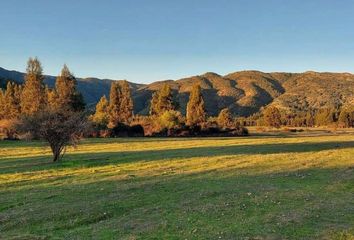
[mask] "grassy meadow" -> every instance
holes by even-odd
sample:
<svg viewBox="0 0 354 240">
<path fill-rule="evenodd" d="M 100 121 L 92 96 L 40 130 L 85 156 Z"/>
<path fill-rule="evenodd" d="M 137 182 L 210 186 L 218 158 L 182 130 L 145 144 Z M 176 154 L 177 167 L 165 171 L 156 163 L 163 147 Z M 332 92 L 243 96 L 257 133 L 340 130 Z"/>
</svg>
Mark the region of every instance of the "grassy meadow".
<svg viewBox="0 0 354 240">
<path fill-rule="evenodd" d="M 76 149 L 69 149 L 61 163 L 52 163 L 49 149 L 39 142 L 0 141 L 0 239 L 354 239 L 354 134 L 302 136 L 256 136 L 237 138 L 165 138 L 87 139 Z"/>
</svg>

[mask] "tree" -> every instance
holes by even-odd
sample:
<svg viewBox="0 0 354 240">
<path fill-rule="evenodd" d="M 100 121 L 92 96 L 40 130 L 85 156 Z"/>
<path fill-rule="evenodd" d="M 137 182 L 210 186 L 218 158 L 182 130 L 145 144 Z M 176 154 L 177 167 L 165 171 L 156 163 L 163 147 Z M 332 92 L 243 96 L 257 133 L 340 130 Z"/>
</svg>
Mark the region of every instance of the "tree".
<svg viewBox="0 0 354 240">
<path fill-rule="evenodd" d="M 164 113 L 165 111 L 174 110 L 176 109 L 176 104 L 173 98 L 173 95 L 172 90 L 168 84 L 164 84 L 162 88 L 158 91 L 153 94 L 152 99 L 150 105 L 150 115 L 158 115 L 158 116 Z"/>
<path fill-rule="evenodd" d="M 280 112 L 278 108 L 274 106 L 269 106 L 271 107 L 266 108 L 263 114 L 264 124 L 267 126 L 279 128 L 281 125 L 281 116 Z"/>
<path fill-rule="evenodd" d="M 97 104 L 95 114 L 94 113 L 91 117 L 92 122 L 101 127 L 106 127 L 109 121 L 109 103 L 105 95 L 104 95 Z"/>
<path fill-rule="evenodd" d="M 69 110 L 76 111 L 83 111 L 85 108 L 85 104 L 82 95 L 76 90 L 77 83 L 76 79 L 70 71 L 66 64 L 64 65 L 61 71 L 61 74 L 57 77 L 55 85 L 55 97 L 56 107 L 61 108 L 69 108 Z"/>
<path fill-rule="evenodd" d="M 21 96 L 21 110 L 23 114 L 27 115 L 31 115 L 43 109 L 45 106 L 46 101 L 45 96 L 45 88 L 43 83 L 44 79 L 42 67 L 40 61 L 36 58 L 29 58 L 27 65 L 27 71 L 24 84 L 23 90 Z"/>
<path fill-rule="evenodd" d="M 199 125 L 205 122 L 206 120 L 206 113 L 205 109 L 204 102 L 201 92 L 201 87 L 197 84 L 195 84 L 192 89 L 191 93 L 190 94 L 189 101 L 187 105 L 187 113 L 186 111 L 187 124 L 191 126 Z"/>
<path fill-rule="evenodd" d="M 4 119 L 16 119 L 19 117 L 20 113 L 20 94 L 21 90 L 20 86 L 14 83 L 8 81 L 6 90 L 3 94 L 2 100 L 3 102 L 2 104 L 3 108 L 2 113 Z"/>
<path fill-rule="evenodd" d="M 329 125 L 335 122 L 334 121 L 335 110 L 331 108 L 322 108 L 317 111 L 315 115 L 315 125 L 320 126 L 324 126 Z"/>
<path fill-rule="evenodd" d="M 162 129 L 170 129 L 175 128 L 181 125 L 183 121 L 183 119 L 182 114 L 178 111 L 173 110 L 169 110 L 167 111 L 166 111 L 162 114 L 159 116 L 158 121 L 159 127 Z"/>
<path fill-rule="evenodd" d="M 234 121 L 230 112 L 228 108 L 224 108 L 226 109 L 222 109 L 219 114 L 217 120 L 218 125 L 223 128 L 229 128 L 233 126 Z"/>
<path fill-rule="evenodd" d="M 64 154 L 65 150 L 68 145 L 76 146 L 78 143 L 87 126 L 86 118 L 82 112 L 77 112 L 61 110 L 54 109 L 56 110 L 39 111 L 29 116 L 23 117 L 18 127 L 19 132 L 25 133 L 29 133 L 39 139 L 46 141 L 49 145 L 53 154 L 53 162 L 59 161 Z"/>
<path fill-rule="evenodd" d="M 108 127 L 113 128 L 118 125 L 118 124 L 120 120 L 120 112 L 121 98 L 121 94 L 120 87 L 118 82 L 113 82 L 111 85 L 110 93 L 109 108 L 109 122 Z"/>
<path fill-rule="evenodd" d="M 354 106 L 345 106 L 347 107 L 342 107 L 342 108 L 339 115 L 338 121 L 338 125 L 342 127 L 348 128 L 350 127 L 354 127 Z"/>
<path fill-rule="evenodd" d="M 131 95 L 131 93 L 129 85 L 127 81 L 123 81 L 120 85 L 121 96 L 120 105 L 120 120 L 122 123 L 129 124 L 133 117 L 133 103 Z"/>
</svg>

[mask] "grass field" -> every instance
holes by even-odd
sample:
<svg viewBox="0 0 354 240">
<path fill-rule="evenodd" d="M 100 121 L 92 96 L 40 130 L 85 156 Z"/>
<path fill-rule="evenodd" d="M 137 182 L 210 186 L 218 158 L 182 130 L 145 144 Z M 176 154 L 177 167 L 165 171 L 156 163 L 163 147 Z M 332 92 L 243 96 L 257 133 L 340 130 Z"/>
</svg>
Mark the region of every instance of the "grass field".
<svg viewBox="0 0 354 240">
<path fill-rule="evenodd" d="M 161 139 L 154 138 L 116 139 L 92 139 L 84 141 L 76 150 L 70 149 L 61 163 L 52 163 L 49 150 L 37 142 L 14 142 L 0 141 L 0 239 L 216 239 L 354 239 L 354 135 L 333 136 L 258 136 L 241 138 Z"/>
</svg>

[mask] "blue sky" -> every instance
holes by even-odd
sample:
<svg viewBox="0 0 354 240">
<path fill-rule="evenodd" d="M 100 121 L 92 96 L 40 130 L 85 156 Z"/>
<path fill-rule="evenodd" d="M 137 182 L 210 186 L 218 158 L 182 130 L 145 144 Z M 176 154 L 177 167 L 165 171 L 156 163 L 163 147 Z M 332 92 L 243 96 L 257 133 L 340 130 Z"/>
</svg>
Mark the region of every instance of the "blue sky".
<svg viewBox="0 0 354 240">
<path fill-rule="evenodd" d="M 96 76 L 101 78 L 122 79 L 143 83 L 166 79 L 176 79 L 186 76 L 201 74 L 208 71 L 224 74 L 245 69 L 254 69 L 264 71 L 283 71 L 300 72 L 308 70 L 325 71 L 354 72 L 354 1 L 350 0 L 183 0 L 176 1 L 162 0 L 63 0 L 59 1 L 49 0 L 12 0 L 0 2 L 0 66 L 9 69 L 24 71 L 28 57 L 37 55 L 42 62 L 45 74 L 57 75 L 65 62 L 78 77 Z"/>
</svg>

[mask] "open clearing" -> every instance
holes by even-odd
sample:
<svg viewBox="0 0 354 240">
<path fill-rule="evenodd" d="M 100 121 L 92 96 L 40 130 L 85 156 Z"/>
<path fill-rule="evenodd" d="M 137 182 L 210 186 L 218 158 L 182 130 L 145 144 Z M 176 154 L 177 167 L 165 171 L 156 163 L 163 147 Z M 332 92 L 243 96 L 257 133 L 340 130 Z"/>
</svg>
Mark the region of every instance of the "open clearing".
<svg viewBox="0 0 354 240">
<path fill-rule="evenodd" d="M 354 235 L 354 136 L 349 134 L 334 136 L 264 136 L 237 138 L 194 138 L 168 139 L 150 138 L 110 139 L 87 139 L 74 151 L 70 148 L 61 163 L 52 163 L 49 150 L 37 142 L 16 142 L 0 141 L 0 238 L 5 239 L 209 239 L 352 239 Z"/>
</svg>

